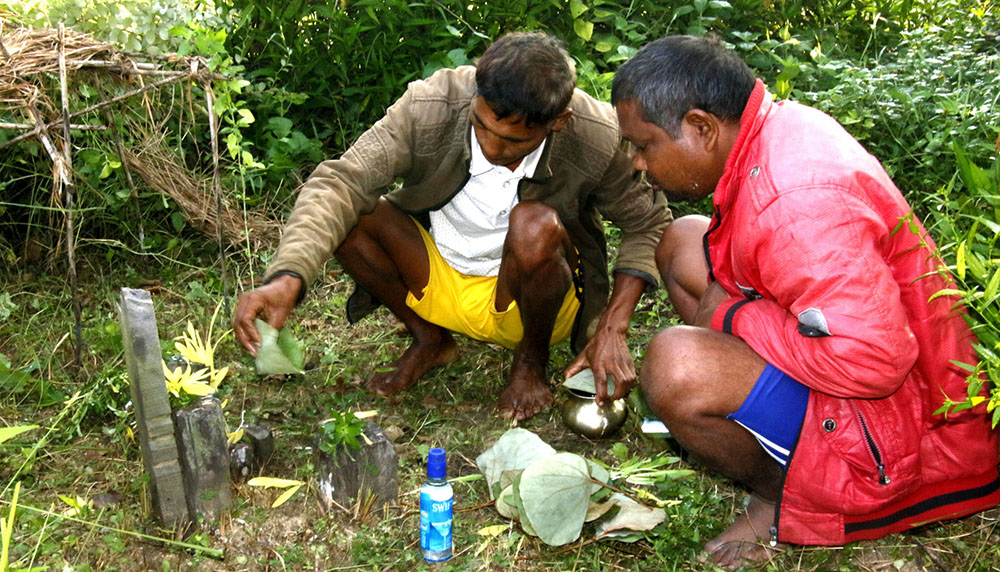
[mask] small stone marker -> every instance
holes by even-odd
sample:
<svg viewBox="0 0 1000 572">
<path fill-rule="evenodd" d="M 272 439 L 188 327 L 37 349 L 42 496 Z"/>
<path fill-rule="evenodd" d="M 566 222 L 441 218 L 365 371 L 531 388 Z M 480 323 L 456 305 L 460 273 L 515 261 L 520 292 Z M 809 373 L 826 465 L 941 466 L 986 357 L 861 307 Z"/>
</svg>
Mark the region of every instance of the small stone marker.
<svg viewBox="0 0 1000 572">
<path fill-rule="evenodd" d="M 164 376 L 161 363 L 161 355 L 155 314 L 150 294 L 145 290 L 122 288 L 118 306 L 130 388 L 145 470 L 149 477 L 149 489 L 154 515 L 161 525 L 169 527 L 190 521 L 185 498 L 184 485 Z"/>
<path fill-rule="evenodd" d="M 178 445 L 187 493 L 187 507 L 190 514 L 208 521 L 216 521 L 220 513 L 231 505 L 230 481 L 230 461 L 225 422 L 219 400 L 212 395 L 200 398 L 188 406 L 174 411 L 174 423 L 176 427 Z"/>
<path fill-rule="evenodd" d="M 230 464 L 230 473 L 232 481 L 238 483 L 246 482 L 250 478 L 253 471 L 252 463 L 253 461 L 253 447 L 248 443 L 241 441 L 230 446 L 229 450 Z"/>
<path fill-rule="evenodd" d="M 318 493 L 320 504 L 328 513 L 333 507 L 335 502 L 346 509 L 361 497 L 362 503 L 366 503 L 370 493 L 375 498 L 370 507 L 374 510 L 395 502 L 398 496 L 397 457 L 393 444 L 387 439 L 382 429 L 373 423 L 368 423 L 363 431 L 371 442 L 370 445 L 362 439 L 360 449 L 351 450 L 341 446 L 334 455 L 324 452 L 318 447 L 319 437 L 315 440 L 314 447 L 318 477 Z"/>
<path fill-rule="evenodd" d="M 260 473 L 263 468 L 271 459 L 275 451 L 274 436 L 268 428 L 258 425 L 251 425 L 243 426 L 243 437 L 241 441 L 231 445 L 229 449 L 230 465 L 230 472 L 233 482 L 244 482 L 256 474 Z"/>
<path fill-rule="evenodd" d="M 251 462 L 254 470 L 258 470 L 267 464 L 273 456 L 275 451 L 275 444 L 273 435 L 269 428 L 259 425 L 251 424 L 244 427 L 244 438 L 250 442 L 253 450 L 253 456 Z"/>
</svg>

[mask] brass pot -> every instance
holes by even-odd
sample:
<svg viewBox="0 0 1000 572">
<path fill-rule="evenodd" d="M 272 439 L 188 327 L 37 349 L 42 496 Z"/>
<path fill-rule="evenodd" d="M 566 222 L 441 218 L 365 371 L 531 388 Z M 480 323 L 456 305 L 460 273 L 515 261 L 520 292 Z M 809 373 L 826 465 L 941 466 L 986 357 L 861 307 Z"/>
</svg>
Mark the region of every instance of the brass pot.
<svg viewBox="0 0 1000 572">
<path fill-rule="evenodd" d="M 609 436 L 622 426 L 627 417 L 628 410 L 623 398 L 601 406 L 597 405 L 594 394 L 573 389 L 569 389 L 569 394 L 562 406 L 562 417 L 565 425 L 574 432 L 590 438 L 599 438 Z"/>
</svg>

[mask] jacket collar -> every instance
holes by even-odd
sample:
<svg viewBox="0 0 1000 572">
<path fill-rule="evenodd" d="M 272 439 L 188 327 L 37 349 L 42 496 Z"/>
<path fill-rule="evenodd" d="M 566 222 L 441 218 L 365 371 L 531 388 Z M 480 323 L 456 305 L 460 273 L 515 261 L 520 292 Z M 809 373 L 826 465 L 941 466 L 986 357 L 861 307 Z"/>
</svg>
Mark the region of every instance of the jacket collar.
<svg viewBox="0 0 1000 572">
<path fill-rule="evenodd" d="M 733 146 L 727 159 L 723 174 L 718 183 L 714 192 L 713 203 L 718 210 L 725 210 L 735 199 L 737 184 L 744 175 L 743 166 L 751 147 L 751 142 L 755 139 L 772 107 L 773 103 L 773 96 L 769 93 L 761 80 L 757 79 L 740 119 L 740 128 Z"/>
</svg>

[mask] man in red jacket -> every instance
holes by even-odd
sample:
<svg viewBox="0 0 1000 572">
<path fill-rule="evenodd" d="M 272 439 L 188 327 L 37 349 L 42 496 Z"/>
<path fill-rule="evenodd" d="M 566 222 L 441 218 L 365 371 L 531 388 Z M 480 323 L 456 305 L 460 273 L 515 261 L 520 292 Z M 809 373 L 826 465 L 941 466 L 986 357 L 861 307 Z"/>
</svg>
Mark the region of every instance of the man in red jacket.
<svg viewBox="0 0 1000 572">
<path fill-rule="evenodd" d="M 947 416 L 933 414 L 947 396 L 960 401 L 966 396 L 966 372 L 954 363 L 974 364 L 973 337 L 952 297 L 931 295 L 951 285 L 932 241 L 880 164 L 829 115 L 791 102 L 776 102 L 741 59 L 714 40 L 676 35 L 650 43 L 616 73 L 612 95 L 624 136 L 638 148 L 633 164 L 670 198 L 698 200 L 713 193 L 713 217 L 684 217 L 668 227 L 657 251 L 658 265 L 674 306 L 687 325 L 662 330 L 649 346 L 639 379 L 647 401 L 693 458 L 750 488 L 752 495 L 745 514 L 704 547 L 721 567 L 733 567 L 768 554 L 764 541 L 830 545 L 877 537 L 936 520 L 967 515 L 1000 503 L 997 434 L 991 430 L 983 406 Z"/>
</svg>

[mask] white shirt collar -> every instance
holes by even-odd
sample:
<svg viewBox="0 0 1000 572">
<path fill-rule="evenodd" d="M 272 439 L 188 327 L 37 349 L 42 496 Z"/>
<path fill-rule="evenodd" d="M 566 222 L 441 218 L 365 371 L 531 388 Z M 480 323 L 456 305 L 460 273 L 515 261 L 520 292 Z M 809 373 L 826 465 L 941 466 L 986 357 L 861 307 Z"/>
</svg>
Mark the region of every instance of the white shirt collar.
<svg viewBox="0 0 1000 572">
<path fill-rule="evenodd" d="M 469 170 L 470 175 L 474 177 L 485 174 L 495 168 L 505 167 L 492 164 L 485 157 L 475 135 L 474 127 L 470 127 L 471 149 L 471 160 Z M 536 149 L 524 157 L 516 169 L 512 172 L 512 176 L 525 177 L 529 178 L 533 176 L 545 147 L 547 144 L 547 137 Z"/>
</svg>

